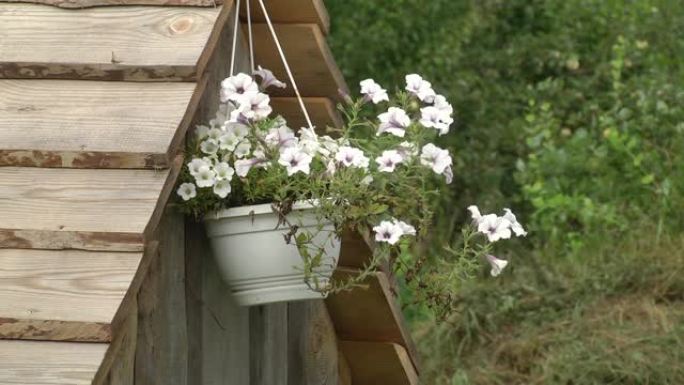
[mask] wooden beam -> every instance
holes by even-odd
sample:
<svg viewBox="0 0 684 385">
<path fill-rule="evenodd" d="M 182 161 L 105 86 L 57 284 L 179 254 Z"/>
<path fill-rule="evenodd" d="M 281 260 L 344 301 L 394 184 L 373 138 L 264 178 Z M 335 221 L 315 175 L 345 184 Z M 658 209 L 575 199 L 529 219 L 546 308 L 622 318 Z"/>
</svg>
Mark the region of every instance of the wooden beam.
<svg viewBox="0 0 684 385">
<path fill-rule="evenodd" d="M 334 100 L 338 98 L 338 89 L 348 92 L 348 88 L 327 44 L 324 35 L 316 24 L 276 24 L 275 29 L 291 68 L 295 80 L 302 96 L 309 96 L 328 97 Z M 275 44 L 266 24 L 253 24 L 255 63 L 273 71 L 277 78 L 289 83 L 286 73 Z M 288 84 L 286 89 L 275 89 L 270 93 L 274 96 L 295 96 L 292 85 Z"/>
<path fill-rule="evenodd" d="M 2 221 L 0 232 L 0 248 L 74 248 L 94 250 L 140 250 L 146 235 L 155 227 L 160 215 L 158 207 L 163 207 L 175 181 L 175 175 L 181 164 L 177 162 L 173 170 L 91 170 L 0 167 L 0 197 L 0 217 Z"/>
<path fill-rule="evenodd" d="M 0 80 L 0 109 L 3 113 L 3 118 L 0 122 L 0 166 L 74 167 L 79 168 L 167 168 L 177 151 L 199 101 L 200 88 L 197 92 L 195 83 L 151 83 L 51 80 Z"/>
<path fill-rule="evenodd" d="M 0 3 L 0 23 L 3 27 L 3 35 L 0 41 L 0 78 L 49 78 L 127 80 L 196 80 L 198 62 L 202 61 L 201 56 L 209 53 L 204 51 L 222 8 L 204 8 L 108 7 L 73 11 L 33 4 Z"/>
<path fill-rule="evenodd" d="M 329 31 L 330 25 L 330 19 L 328 13 L 322 0 L 265 0 L 264 3 L 272 22 L 279 24 L 316 24 L 326 35 Z M 265 22 L 265 18 L 262 11 L 258 0 L 250 0 L 251 15 L 254 22 Z M 241 9 L 241 15 L 244 21 L 246 18 L 246 2 L 243 2 Z"/>
<path fill-rule="evenodd" d="M 131 283 L 142 258 L 142 253 L 89 252 L 70 250 L 38 250 L 0 249 L 0 338 L 85 341 L 108 341 L 112 338 L 110 325 Z"/>
<path fill-rule="evenodd" d="M 403 315 L 397 303 L 387 276 L 382 272 L 377 272 L 363 283 L 368 287 L 359 287 L 352 290 L 330 295 L 325 301 L 336 329 L 338 337 L 343 340 L 356 341 L 389 342 L 398 344 L 406 348 L 415 367 L 418 368 L 418 358 L 413 341 L 405 325 Z M 359 270 L 339 267 L 334 274 L 334 279 L 343 280 L 357 274 Z"/>
<path fill-rule="evenodd" d="M 143 5 L 170 6 L 215 7 L 223 3 L 223 0 L 7 0 L 7 2 L 25 2 L 49 5 L 62 8 L 73 9 L 86 8 L 100 6 L 120 6 Z M 229 3 L 231 0 L 227 0 Z"/>
<path fill-rule="evenodd" d="M 418 376 L 405 349 L 401 345 L 391 343 L 340 341 L 341 348 L 347 358 L 352 374 L 352 384 L 357 385 L 374 385 L 378 384 L 399 385 L 415 385 L 419 383 Z"/>
<path fill-rule="evenodd" d="M 52 342 L 32 341 L 0 340 L 0 383 L 16 385 L 90 385 L 107 349 L 108 344 L 92 343 Z"/>
<path fill-rule="evenodd" d="M 342 126 L 343 122 L 332 100 L 322 97 L 307 97 L 303 100 L 313 124 L 319 132 L 324 133 L 326 127 L 334 127 L 338 128 Z M 303 127 L 307 127 L 307 124 L 297 99 L 293 97 L 276 97 L 271 99 L 271 104 L 275 114 L 279 114 L 283 116 L 288 123 L 289 127 L 296 129 Z"/>
</svg>

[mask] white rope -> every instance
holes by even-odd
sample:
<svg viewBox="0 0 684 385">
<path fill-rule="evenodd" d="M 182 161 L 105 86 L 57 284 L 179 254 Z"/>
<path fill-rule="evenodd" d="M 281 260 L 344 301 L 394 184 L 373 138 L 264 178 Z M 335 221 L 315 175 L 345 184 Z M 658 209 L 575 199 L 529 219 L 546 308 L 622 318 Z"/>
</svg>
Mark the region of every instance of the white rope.
<svg viewBox="0 0 684 385">
<path fill-rule="evenodd" d="M 259 0 L 260 5 L 271 34 L 273 38 L 286 71 L 289 79 L 295 92 L 298 101 L 304 115 L 309 128 L 311 129 L 314 135 L 316 135 L 309 115 L 294 79 L 288 63 L 281 46 L 278 38 L 276 34 L 263 0 Z"/>
<path fill-rule="evenodd" d="M 251 13 L 250 6 L 251 0 L 247 0 L 246 3 L 247 18 L 248 28 L 248 39 L 250 59 L 250 66 L 252 75 L 254 74 L 255 70 L 254 56 L 253 43 L 252 27 L 251 18 Z"/>
<path fill-rule="evenodd" d="M 234 75 L 235 62 L 236 52 L 237 37 L 238 33 L 239 22 L 240 4 L 240 0 L 236 0 L 236 8 L 235 12 L 236 12 L 234 23 L 234 29 L 232 45 L 232 49 L 230 65 L 230 76 Z"/>
</svg>

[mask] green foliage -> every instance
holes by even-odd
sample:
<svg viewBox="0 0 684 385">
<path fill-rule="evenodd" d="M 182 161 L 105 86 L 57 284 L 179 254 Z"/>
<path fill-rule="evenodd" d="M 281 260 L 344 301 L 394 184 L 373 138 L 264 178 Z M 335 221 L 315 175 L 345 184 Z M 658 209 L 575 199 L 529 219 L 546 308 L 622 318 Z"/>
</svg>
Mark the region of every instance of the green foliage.
<svg viewBox="0 0 684 385">
<path fill-rule="evenodd" d="M 448 96 L 457 112 L 455 132 L 445 143 L 455 155 L 453 191 L 437 212 L 438 238 L 459 238 L 458 225 L 468 218 L 461 208 L 473 203 L 494 209 L 513 201 L 521 222 L 529 227 L 530 237 L 511 258 L 511 269 L 496 281 L 488 279 L 464 286 L 455 301 L 462 311 L 449 323 L 435 327 L 430 317 L 417 336 L 424 356 L 425 384 L 684 384 L 682 365 L 684 322 L 681 237 L 684 223 L 684 50 L 684 2 L 665 0 L 326 0 L 333 22 L 330 45 L 352 88 L 366 76 L 388 85 L 407 72 L 417 72 L 444 88 L 437 90 Z M 426 318 L 422 312 L 408 311 L 414 324 Z M 415 291 L 405 290 L 404 297 L 416 296 Z"/>
<path fill-rule="evenodd" d="M 680 251 L 684 245 L 680 237 L 664 237 L 657 246 L 633 230 L 625 242 L 611 239 L 588 245 L 580 251 L 581 257 L 561 259 L 553 265 L 540 263 L 548 258 L 549 250 L 542 250 L 515 261 L 512 274 L 503 276 L 500 281 L 483 280 L 464 289 L 457 298 L 458 310 L 449 321 L 435 327 L 431 322 L 419 325 L 416 338 L 423 356 L 423 382 L 436 385 L 471 384 L 547 384 L 551 385 L 584 384 L 645 384 L 664 385 L 684 383 L 684 368 L 680 364 L 684 357 L 684 302 L 681 294 L 684 290 L 684 256 Z"/>
<path fill-rule="evenodd" d="M 533 231 L 537 246 L 549 242 L 574 251 L 597 229 L 619 233 L 636 221 L 652 218 L 661 224 L 659 232 L 683 227 L 682 217 L 667 214 L 684 208 L 683 136 L 684 60 L 684 3 L 661 0 L 617 1 L 595 0 L 484 0 L 396 1 L 326 0 L 334 20 L 330 43 L 352 87 L 363 77 L 373 77 L 379 81 L 396 83 L 403 73 L 418 72 L 439 85 L 458 111 L 456 133 L 447 142 L 456 155 L 455 186 L 445 207 L 464 207 L 475 202 L 486 207 L 499 207 L 510 202 L 511 196 Z M 442 212 L 446 237 L 453 233 L 454 223 L 464 219 L 465 212 Z"/>
</svg>

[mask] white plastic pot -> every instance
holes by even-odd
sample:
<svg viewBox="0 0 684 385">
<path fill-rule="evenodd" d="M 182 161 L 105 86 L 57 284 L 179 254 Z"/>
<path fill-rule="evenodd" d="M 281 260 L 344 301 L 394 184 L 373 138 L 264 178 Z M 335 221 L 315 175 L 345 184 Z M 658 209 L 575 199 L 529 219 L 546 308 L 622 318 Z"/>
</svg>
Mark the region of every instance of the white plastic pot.
<svg viewBox="0 0 684 385">
<path fill-rule="evenodd" d="M 269 203 L 228 209 L 208 214 L 204 220 L 213 251 L 223 278 L 229 286 L 237 303 L 242 306 L 249 306 L 277 302 L 322 298 L 322 294 L 311 289 L 305 282 L 305 276 L 302 269 L 303 261 L 293 239 L 290 244 L 286 243 L 284 236 L 290 230 L 287 225 L 278 226 L 278 217 Z M 334 229 L 333 223 L 324 223 L 323 231 L 318 231 L 321 224 L 312 212 L 313 205 L 302 202 L 294 205 L 292 212 L 287 216 L 289 223 L 299 225 L 300 231 L 307 230 L 316 235 L 312 242 L 317 245 L 325 245 L 324 261 L 316 271 L 320 285 L 325 285 L 329 280 L 337 264 L 340 252 L 340 240 L 333 236 L 329 236 Z"/>
</svg>

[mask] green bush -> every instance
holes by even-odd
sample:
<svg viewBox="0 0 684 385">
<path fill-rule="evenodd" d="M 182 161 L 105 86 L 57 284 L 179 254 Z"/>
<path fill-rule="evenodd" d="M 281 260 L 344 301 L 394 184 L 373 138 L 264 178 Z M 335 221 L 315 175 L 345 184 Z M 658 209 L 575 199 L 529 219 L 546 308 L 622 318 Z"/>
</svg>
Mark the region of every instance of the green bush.
<svg viewBox="0 0 684 385">
<path fill-rule="evenodd" d="M 388 0 L 371 2 L 363 0 L 327 0 L 333 19 L 331 46 L 352 88 L 363 78 L 372 77 L 385 84 L 400 82 L 405 73 L 418 72 L 446 88 L 440 90 L 452 101 L 458 113 L 455 138 L 449 145 L 457 155 L 456 185 L 446 206 L 460 209 L 443 213 L 445 236 L 450 236 L 453 223 L 465 218 L 461 208 L 475 202 L 494 208 L 510 203 L 523 210 L 537 246 L 549 242 L 576 251 L 590 234 L 601 237 L 604 232 L 619 233 L 646 218 L 659 222 L 658 235 L 667 230 L 683 228 L 681 215 L 671 215 L 684 207 L 684 159 L 684 112 L 680 107 L 684 98 L 684 38 L 684 3 L 665 0 L 614 1 L 602 0 L 470 0 Z"/>
</svg>

